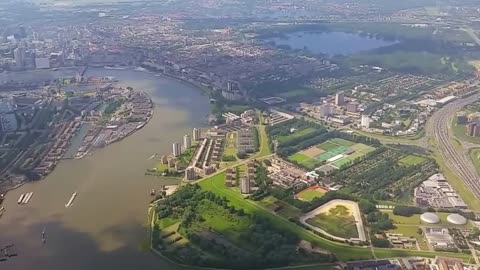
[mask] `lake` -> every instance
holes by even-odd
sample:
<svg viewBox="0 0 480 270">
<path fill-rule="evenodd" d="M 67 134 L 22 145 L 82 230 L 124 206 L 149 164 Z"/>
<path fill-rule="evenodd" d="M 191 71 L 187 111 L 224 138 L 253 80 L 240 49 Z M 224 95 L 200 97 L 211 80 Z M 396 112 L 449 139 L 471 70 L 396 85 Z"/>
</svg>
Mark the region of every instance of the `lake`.
<svg viewBox="0 0 480 270">
<path fill-rule="evenodd" d="M 15 244 L 19 256 L 0 263 L 0 269 L 5 270 L 32 269 L 43 270 L 96 270 L 111 269 L 120 270 L 143 269 L 157 269 L 168 270 L 179 269 L 147 250 L 147 210 L 151 199 L 150 190 L 166 184 L 177 184 L 177 180 L 168 181 L 144 175 L 145 170 L 155 165 L 155 160 L 148 160 L 155 152 L 170 154 L 172 142 L 181 142 L 183 134 L 191 134 L 192 127 L 205 127 L 209 110 L 209 99 L 196 88 L 172 79 L 134 70 L 119 70 L 89 69 L 87 76 L 114 76 L 124 87 L 128 86 L 147 92 L 155 105 L 153 118 L 144 128 L 119 142 L 93 152 L 93 156 L 88 156 L 80 160 L 63 160 L 52 173 L 43 180 L 25 185 L 7 194 L 4 204 L 7 210 L 0 220 L 0 247 L 10 244 Z M 16 204 L 20 194 L 34 192 L 33 197 L 27 205 Z M 66 209 L 65 205 L 74 192 L 78 194 L 72 206 Z M 42 230 L 46 232 L 46 244 L 42 243 Z"/>
<path fill-rule="evenodd" d="M 338 32 L 296 32 L 292 33 L 286 34 L 286 38 L 282 37 L 267 39 L 267 41 L 274 41 L 276 45 L 287 45 L 293 49 L 303 49 L 305 48 L 311 52 L 317 54 L 325 54 L 330 56 L 337 55 L 349 55 L 360 52 L 388 46 L 397 43 L 390 41 L 368 37 L 364 37 L 357 34 Z"/>
</svg>

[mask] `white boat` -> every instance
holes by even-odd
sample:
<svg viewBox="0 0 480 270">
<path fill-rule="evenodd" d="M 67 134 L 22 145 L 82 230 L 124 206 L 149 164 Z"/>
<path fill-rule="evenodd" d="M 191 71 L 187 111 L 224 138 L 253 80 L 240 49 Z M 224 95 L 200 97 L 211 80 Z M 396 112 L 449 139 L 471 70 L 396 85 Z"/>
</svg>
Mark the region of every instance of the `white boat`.
<svg viewBox="0 0 480 270">
<path fill-rule="evenodd" d="M 23 199 L 25 196 L 25 194 L 21 194 L 17 202 L 19 204 L 21 204 L 23 200 Z"/>
<path fill-rule="evenodd" d="M 29 192 L 23 202 L 23 204 L 28 204 L 31 199 L 33 195 L 33 192 L 30 192 L 30 194 Z"/>
<path fill-rule="evenodd" d="M 67 208 L 73 205 L 73 201 L 74 201 L 77 195 L 76 191 L 71 197 L 67 204 L 65 204 L 66 209 Z"/>
</svg>

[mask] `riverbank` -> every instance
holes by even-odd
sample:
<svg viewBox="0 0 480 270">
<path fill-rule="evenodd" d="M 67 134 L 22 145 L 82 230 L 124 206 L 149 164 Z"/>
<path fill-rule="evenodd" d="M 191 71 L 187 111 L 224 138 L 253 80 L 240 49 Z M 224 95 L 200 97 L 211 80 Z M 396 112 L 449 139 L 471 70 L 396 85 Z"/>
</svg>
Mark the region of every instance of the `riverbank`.
<svg viewBox="0 0 480 270">
<path fill-rule="evenodd" d="M 148 124 L 130 136 L 107 147 L 96 150 L 94 155 L 85 157 L 79 160 L 63 160 L 54 171 L 42 181 L 28 183 L 7 195 L 4 204 L 7 210 L 0 220 L 0 231 L 9 233 L 0 234 L 0 243 L 13 243 L 22 253 L 18 258 L 2 263 L 2 270 L 30 269 L 35 268 L 41 270 L 62 270 L 66 268 L 75 270 L 94 269 L 107 269 L 127 270 L 132 268 L 173 270 L 180 269 L 141 246 L 147 243 L 147 234 L 146 209 L 153 198 L 149 195 L 152 189 L 160 190 L 162 186 L 177 185 L 181 182 L 177 180 L 144 176 L 145 169 L 152 167 L 157 161 L 148 159 L 152 154 L 171 151 L 172 144 L 185 134 L 190 134 L 193 128 L 202 128 L 207 125 L 207 116 L 209 112 L 209 100 L 197 89 L 168 78 L 132 70 L 110 70 L 90 68 L 86 76 L 112 76 L 120 79 L 119 85 L 144 90 L 151 98 L 154 105 L 153 117 Z M 34 192 L 35 196 L 28 205 L 19 206 L 16 202 L 21 193 Z M 65 205 L 74 192 L 78 194 L 73 205 L 66 209 Z M 42 227 L 46 227 L 47 240 L 46 244 L 41 244 Z"/>
</svg>

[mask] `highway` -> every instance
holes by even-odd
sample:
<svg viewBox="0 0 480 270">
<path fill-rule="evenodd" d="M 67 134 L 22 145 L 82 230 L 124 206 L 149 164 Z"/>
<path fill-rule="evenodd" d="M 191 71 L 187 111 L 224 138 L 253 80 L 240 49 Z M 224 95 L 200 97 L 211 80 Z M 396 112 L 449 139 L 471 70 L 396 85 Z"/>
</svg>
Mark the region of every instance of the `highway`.
<svg viewBox="0 0 480 270">
<path fill-rule="evenodd" d="M 465 155 L 457 150 L 449 138 L 454 135 L 449 133 L 449 126 L 451 122 L 451 119 L 456 112 L 461 108 L 480 99 L 480 93 L 469 97 L 457 100 L 444 106 L 433 114 L 429 121 L 427 129 L 427 137 L 431 137 L 433 136 L 439 149 L 441 155 L 447 165 L 455 174 L 461 178 L 466 185 L 479 200 L 480 198 L 480 180 L 472 163 Z"/>
</svg>

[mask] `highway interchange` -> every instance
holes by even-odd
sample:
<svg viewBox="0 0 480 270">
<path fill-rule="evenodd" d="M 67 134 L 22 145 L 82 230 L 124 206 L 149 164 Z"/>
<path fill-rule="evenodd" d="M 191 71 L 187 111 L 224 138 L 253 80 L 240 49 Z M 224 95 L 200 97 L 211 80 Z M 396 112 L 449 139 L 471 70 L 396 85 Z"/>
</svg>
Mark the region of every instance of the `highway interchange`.
<svg viewBox="0 0 480 270">
<path fill-rule="evenodd" d="M 452 133 L 451 135 L 449 129 L 452 118 L 457 111 L 463 107 L 480 99 L 480 94 L 475 94 L 475 95 L 457 100 L 444 106 L 444 107 L 435 112 L 430 119 L 426 131 L 426 137 L 434 137 L 440 153 L 449 168 L 458 176 L 462 179 L 462 180 L 478 199 L 480 199 L 480 180 L 472 163 L 462 152 L 456 149 L 451 140 Z"/>
</svg>

